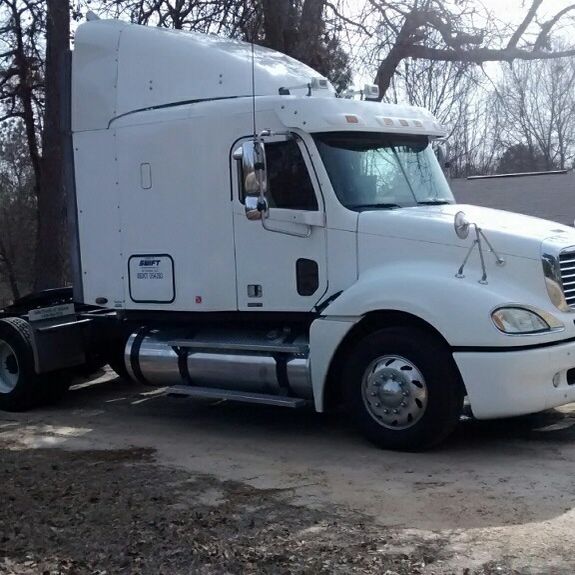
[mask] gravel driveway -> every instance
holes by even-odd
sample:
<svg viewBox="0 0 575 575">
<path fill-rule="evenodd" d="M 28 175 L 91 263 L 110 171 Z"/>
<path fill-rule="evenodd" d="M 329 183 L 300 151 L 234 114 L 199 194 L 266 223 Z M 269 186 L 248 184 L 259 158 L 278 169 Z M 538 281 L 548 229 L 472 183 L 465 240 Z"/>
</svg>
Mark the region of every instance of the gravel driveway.
<svg viewBox="0 0 575 575">
<path fill-rule="evenodd" d="M 76 385 L 60 405 L 23 414 L 0 413 L 0 509 L 0 574 L 221 574 L 225 573 L 394 574 L 572 574 L 575 570 L 573 535 L 575 528 L 575 405 L 527 418 L 494 422 L 463 421 L 454 438 L 439 451 L 422 454 L 382 452 L 365 443 L 348 425 L 343 415 L 322 416 L 311 412 L 224 403 L 194 402 L 162 395 L 156 391 L 106 376 Z"/>
</svg>

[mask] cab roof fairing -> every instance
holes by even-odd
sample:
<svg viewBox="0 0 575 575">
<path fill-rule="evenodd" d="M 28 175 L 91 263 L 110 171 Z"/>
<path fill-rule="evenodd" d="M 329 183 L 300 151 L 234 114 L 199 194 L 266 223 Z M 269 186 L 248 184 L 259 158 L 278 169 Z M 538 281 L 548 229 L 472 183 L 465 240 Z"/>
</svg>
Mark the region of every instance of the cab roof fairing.
<svg viewBox="0 0 575 575">
<path fill-rule="evenodd" d="M 75 38 L 72 67 L 72 126 L 74 132 L 89 130 L 106 129 L 114 118 L 136 111 L 191 101 L 252 96 L 252 44 L 211 35 L 163 29 L 127 23 L 117 20 L 98 20 L 84 23 L 78 27 Z M 278 95 L 280 88 L 291 88 L 291 93 L 305 95 L 310 81 L 321 76 L 310 67 L 284 54 L 259 46 L 253 46 L 256 96 Z M 324 77 L 326 88 L 313 92 L 320 97 L 335 98 L 335 89 Z"/>
</svg>

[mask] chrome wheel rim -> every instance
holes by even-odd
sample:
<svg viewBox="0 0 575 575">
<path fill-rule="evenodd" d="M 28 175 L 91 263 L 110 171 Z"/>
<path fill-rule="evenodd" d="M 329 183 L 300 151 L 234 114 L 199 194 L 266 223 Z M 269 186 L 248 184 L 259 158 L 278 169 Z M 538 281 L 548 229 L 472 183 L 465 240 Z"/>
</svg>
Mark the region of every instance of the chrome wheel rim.
<svg viewBox="0 0 575 575">
<path fill-rule="evenodd" d="M 5 394 L 10 393 L 16 386 L 19 376 L 19 364 L 15 353 L 12 347 L 8 343 L 3 340 L 0 340 L 0 393 Z"/>
<path fill-rule="evenodd" d="M 367 367 L 362 380 L 362 398 L 365 406 L 372 418 L 384 427 L 396 430 L 408 429 L 416 424 L 425 413 L 428 401 L 428 390 L 424 377 L 417 367 L 408 359 L 395 355 L 386 355 L 377 358 Z"/>
</svg>

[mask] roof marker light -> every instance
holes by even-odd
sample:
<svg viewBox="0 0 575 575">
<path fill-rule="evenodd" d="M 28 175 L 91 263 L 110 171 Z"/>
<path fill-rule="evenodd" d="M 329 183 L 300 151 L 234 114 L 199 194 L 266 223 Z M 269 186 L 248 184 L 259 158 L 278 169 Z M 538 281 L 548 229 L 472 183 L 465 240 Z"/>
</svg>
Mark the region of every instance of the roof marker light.
<svg viewBox="0 0 575 575">
<path fill-rule="evenodd" d="M 383 117 L 383 121 L 386 126 L 393 126 L 394 124 L 394 122 L 392 118 L 385 117 L 384 119 Z"/>
<path fill-rule="evenodd" d="M 310 85 L 312 90 L 322 90 L 329 89 L 329 84 L 328 80 L 322 77 L 313 77 L 312 79 L 311 77 Z"/>
<path fill-rule="evenodd" d="M 351 124 L 355 124 L 359 123 L 359 120 L 357 116 L 355 115 L 345 115 L 346 122 Z"/>
<path fill-rule="evenodd" d="M 328 80 L 322 77 L 312 77 L 308 83 L 286 87 L 280 87 L 278 90 L 279 95 L 291 95 L 291 90 L 300 89 L 307 89 L 308 91 L 307 96 L 311 96 L 314 90 L 325 90 L 329 89 L 330 85 Z"/>
<path fill-rule="evenodd" d="M 372 101 L 379 101 L 379 87 L 374 84 L 365 84 L 363 88 L 358 90 L 351 88 L 344 91 L 340 96 L 346 99 L 354 99 L 354 97 L 359 95 L 361 100 Z"/>
<path fill-rule="evenodd" d="M 379 86 L 375 84 L 364 84 L 364 87 L 362 91 L 362 95 L 365 100 L 370 101 L 379 101 Z"/>
<path fill-rule="evenodd" d="M 405 126 L 405 127 L 409 126 L 409 122 L 408 121 L 404 119 L 400 119 L 399 122 L 401 126 Z"/>
</svg>

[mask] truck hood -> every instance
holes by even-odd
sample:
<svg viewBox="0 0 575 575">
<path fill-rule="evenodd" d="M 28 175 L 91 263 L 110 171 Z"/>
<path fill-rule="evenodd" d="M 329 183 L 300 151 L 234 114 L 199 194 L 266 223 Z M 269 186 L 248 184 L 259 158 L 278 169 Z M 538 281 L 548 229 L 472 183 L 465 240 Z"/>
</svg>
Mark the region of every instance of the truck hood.
<svg viewBox="0 0 575 575">
<path fill-rule="evenodd" d="M 555 222 L 505 211 L 470 205 L 452 204 L 438 206 L 420 206 L 400 209 L 367 211 L 360 213 L 358 224 L 359 233 L 371 234 L 417 241 L 464 247 L 468 247 L 474 239 L 473 228 L 467 239 L 462 240 L 457 237 L 454 230 L 454 216 L 459 211 L 463 211 L 469 221 L 478 225 L 484 232 L 495 249 L 502 254 L 539 260 L 541 253 L 541 242 L 551 239 L 560 247 L 575 246 L 575 229 Z"/>
</svg>

